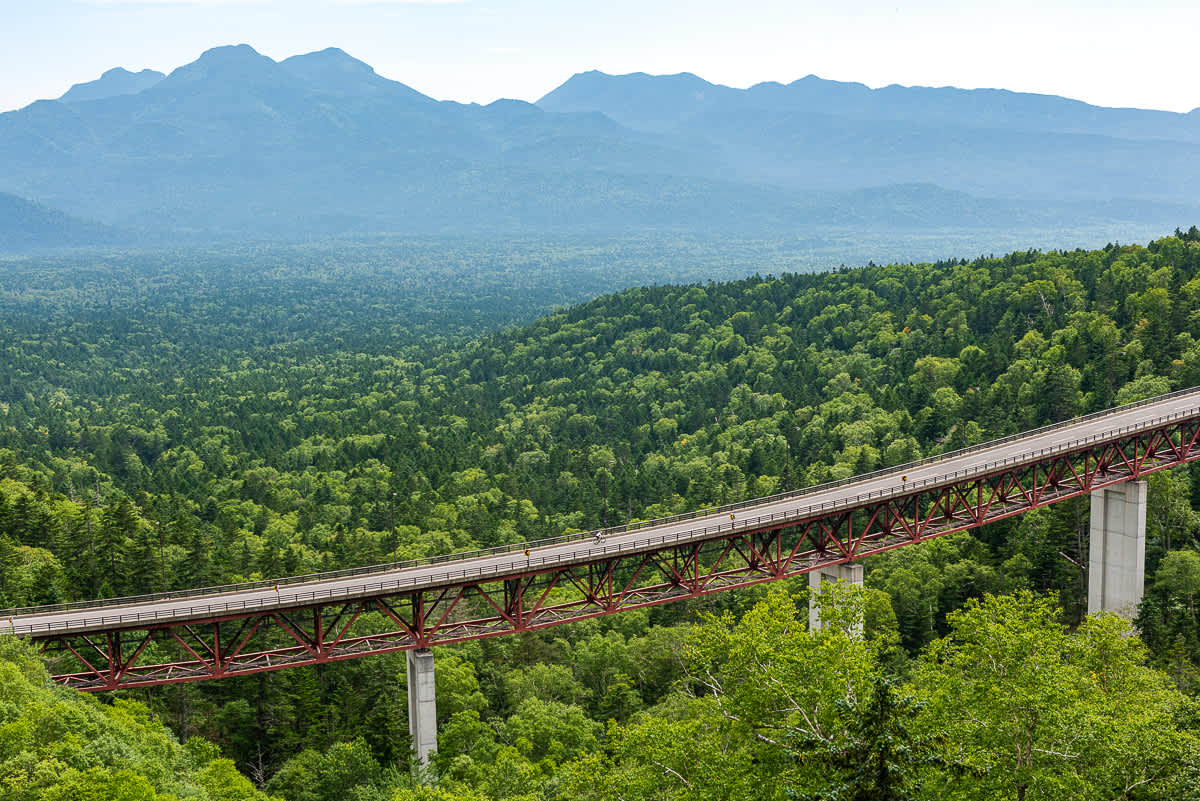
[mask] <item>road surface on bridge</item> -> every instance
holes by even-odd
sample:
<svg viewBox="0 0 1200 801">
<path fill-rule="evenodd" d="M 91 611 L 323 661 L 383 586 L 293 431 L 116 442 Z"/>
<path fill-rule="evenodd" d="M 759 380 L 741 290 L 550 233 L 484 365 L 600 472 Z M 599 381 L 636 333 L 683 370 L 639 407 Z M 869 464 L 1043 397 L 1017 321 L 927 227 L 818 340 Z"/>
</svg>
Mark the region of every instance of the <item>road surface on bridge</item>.
<svg viewBox="0 0 1200 801">
<path fill-rule="evenodd" d="M 530 545 L 527 553 L 521 549 L 467 554 L 430 564 L 378 568 L 369 572 L 304 580 L 282 579 L 275 585 L 230 588 L 180 597 L 118 599 L 81 608 L 44 611 L 33 608 L 0 620 L 0 631 L 35 637 L 152 626 L 158 621 L 174 623 L 255 612 L 301 608 L 323 599 L 353 599 L 397 594 L 452 585 L 467 579 L 501 580 L 545 568 L 592 562 L 615 555 L 659 550 L 672 545 L 720 538 L 740 529 L 787 526 L 872 497 L 909 494 L 1044 458 L 1049 453 L 1064 452 L 1127 436 L 1140 429 L 1151 429 L 1165 421 L 1200 417 L 1200 387 L 1132 407 L 1124 407 L 909 465 L 877 472 L 843 482 L 811 488 L 661 522 L 610 530 L 602 542 L 589 535 Z"/>
</svg>

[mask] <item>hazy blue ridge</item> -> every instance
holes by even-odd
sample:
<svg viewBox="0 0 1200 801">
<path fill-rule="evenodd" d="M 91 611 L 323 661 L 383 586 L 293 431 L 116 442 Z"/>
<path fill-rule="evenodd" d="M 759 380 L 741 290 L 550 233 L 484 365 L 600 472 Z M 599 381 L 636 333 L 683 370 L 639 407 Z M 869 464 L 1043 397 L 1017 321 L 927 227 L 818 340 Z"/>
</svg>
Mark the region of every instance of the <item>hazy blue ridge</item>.
<svg viewBox="0 0 1200 801">
<path fill-rule="evenodd" d="M 667 131 L 704 112 L 739 112 L 751 110 L 798 111 L 867 120 L 910 121 L 1018 130 L 1095 134 L 1122 138 L 1200 142 L 1200 114 L 1099 107 L 1060 96 L 1013 92 L 1006 90 L 888 86 L 873 90 L 863 84 L 825 80 L 811 74 L 787 85 L 767 81 L 742 90 L 713 84 L 691 75 L 651 76 L 641 73 L 614 75 L 593 71 L 577 74 L 536 102 L 549 111 L 598 111 L 630 127 Z"/>
<path fill-rule="evenodd" d="M 162 73 L 154 70 L 146 69 L 133 73 L 119 66 L 106 71 L 96 80 L 75 84 L 58 99 L 63 102 L 78 102 L 104 99 L 123 95 L 136 94 L 156 84 L 166 76 Z"/>
<path fill-rule="evenodd" d="M 42 101 L 0 116 L 0 190 L 75 216 L 152 236 L 290 238 L 344 234 L 614 231 L 632 230 L 790 232 L 831 226 L 856 230 L 925 230 L 931 228 L 1073 228 L 1129 221 L 1171 230 L 1200 220 L 1200 115 L 1103 109 L 1061 98 L 987 90 L 869 88 L 813 78 L 740 90 L 714 85 L 693 74 L 610 76 L 595 72 L 576 75 L 536 104 L 506 99 L 484 106 L 435 100 L 333 47 L 275 62 L 246 44 L 214 48 L 142 89 L 83 100 Z M 133 73 L 109 72 L 99 82 L 113 92 Z"/>
<path fill-rule="evenodd" d="M 45 248 L 62 247 L 86 247 L 104 245 L 126 245 L 135 243 L 135 238 L 132 234 L 98 223 L 74 217 L 52 208 L 6 193 L 0 193 L 0 252 L 21 252 Z"/>
</svg>

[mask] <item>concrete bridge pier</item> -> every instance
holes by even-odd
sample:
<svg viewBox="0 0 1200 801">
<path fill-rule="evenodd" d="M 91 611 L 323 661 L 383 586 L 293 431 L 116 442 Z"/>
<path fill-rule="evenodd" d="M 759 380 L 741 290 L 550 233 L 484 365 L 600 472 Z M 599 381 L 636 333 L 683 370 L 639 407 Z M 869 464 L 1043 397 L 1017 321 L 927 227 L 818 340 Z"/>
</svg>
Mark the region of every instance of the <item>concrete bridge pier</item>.
<svg viewBox="0 0 1200 801">
<path fill-rule="evenodd" d="M 1088 580 L 1088 612 L 1111 611 L 1132 620 L 1143 596 L 1144 582 L 1146 535 L 1147 484 L 1143 481 L 1130 481 L 1091 492 Z"/>
<path fill-rule="evenodd" d="M 436 691 L 433 652 L 429 649 L 414 649 L 405 651 L 406 655 L 409 731 L 420 771 L 428 767 L 431 756 L 437 749 Z"/>
<path fill-rule="evenodd" d="M 824 628 L 819 609 L 814 600 L 822 581 L 845 581 L 858 586 L 863 586 L 863 567 L 858 564 L 845 563 L 820 567 L 808 573 L 810 589 L 809 616 L 809 630 L 813 632 L 818 631 Z M 858 628 L 861 634 L 861 622 Z"/>
</svg>

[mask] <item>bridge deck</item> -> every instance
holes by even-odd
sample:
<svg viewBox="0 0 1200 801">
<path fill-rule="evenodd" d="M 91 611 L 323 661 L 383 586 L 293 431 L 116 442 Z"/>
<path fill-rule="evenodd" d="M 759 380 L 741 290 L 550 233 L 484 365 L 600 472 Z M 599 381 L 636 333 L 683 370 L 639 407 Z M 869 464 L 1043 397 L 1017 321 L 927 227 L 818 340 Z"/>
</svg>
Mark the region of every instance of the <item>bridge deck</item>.
<svg viewBox="0 0 1200 801">
<path fill-rule="evenodd" d="M 720 538 L 745 528 L 789 525 L 873 498 L 911 494 L 1045 458 L 1047 453 L 1066 452 L 1129 436 L 1133 432 L 1152 429 L 1166 421 L 1200 418 L 1200 387 L 1131 407 L 1124 407 L 920 463 L 874 473 L 855 480 L 774 496 L 757 502 L 625 530 L 613 529 L 601 544 L 588 536 L 531 547 L 527 557 L 522 550 L 464 555 L 451 561 L 344 576 L 316 577 L 311 581 L 282 580 L 276 585 L 229 589 L 200 595 L 119 599 L 85 608 L 29 610 L 0 619 L 0 631 L 35 637 L 152 626 L 257 611 L 302 608 L 324 599 L 348 599 L 392 595 L 482 579 L 498 581 L 545 568 L 593 562 L 621 554 L 659 550 L 672 545 Z"/>
</svg>

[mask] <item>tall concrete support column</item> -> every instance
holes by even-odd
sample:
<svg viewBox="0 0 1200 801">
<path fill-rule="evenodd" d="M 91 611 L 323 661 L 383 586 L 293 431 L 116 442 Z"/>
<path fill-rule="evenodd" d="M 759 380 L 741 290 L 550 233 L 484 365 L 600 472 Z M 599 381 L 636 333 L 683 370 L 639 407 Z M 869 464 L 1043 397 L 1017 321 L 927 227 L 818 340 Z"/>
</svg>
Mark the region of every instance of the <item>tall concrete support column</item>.
<svg viewBox="0 0 1200 801">
<path fill-rule="evenodd" d="M 430 757 L 437 749 L 436 704 L 436 691 L 433 653 L 430 649 L 406 650 L 409 731 L 420 770 L 428 766 Z"/>
<path fill-rule="evenodd" d="M 822 581 L 847 582 L 861 587 L 863 583 L 863 567 L 858 564 L 846 563 L 821 567 L 808 573 L 810 589 L 809 616 L 810 631 L 820 631 L 824 626 L 821 620 L 820 610 L 815 601 L 816 595 Z"/>
<path fill-rule="evenodd" d="M 1143 597 L 1146 536 L 1147 483 L 1143 481 L 1131 481 L 1091 492 L 1089 561 L 1088 570 L 1088 612 L 1112 611 L 1130 619 L 1136 615 L 1137 607 Z"/>
</svg>

